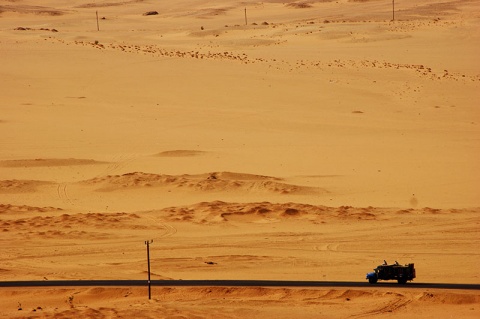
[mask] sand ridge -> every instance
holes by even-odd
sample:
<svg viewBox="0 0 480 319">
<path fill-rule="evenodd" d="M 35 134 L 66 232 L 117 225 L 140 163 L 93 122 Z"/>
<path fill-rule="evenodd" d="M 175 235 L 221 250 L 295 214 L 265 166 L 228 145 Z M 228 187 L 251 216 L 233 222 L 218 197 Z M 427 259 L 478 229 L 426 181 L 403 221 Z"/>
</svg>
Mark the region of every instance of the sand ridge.
<svg viewBox="0 0 480 319">
<path fill-rule="evenodd" d="M 137 288 L 113 288 L 41 289 L 35 293 L 39 297 L 43 295 L 52 296 L 59 295 L 57 299 L 49 297 L 43 301 L 27 301 L 29 294 L 28 290 L 18 291 L 14 296 L 22 301 L 10 308 L 18 307 L 32 316 L 40 316 L 44 318 L 68 318 L 74 316 L 93 318 L 103 318 L 106 314 L 119 318 L 128 318 L 141 312 L 147 317 L 165 316 L 170 317 L 221 318 L 236 318 L 240 316 L 248 316 L 252 318 L 260 318 L 273 312 L 279 318 L 287 318 L 301 310 L 304 318 L 318 318 L 319 314 L 325 317 L 336 315 L 334 308 L 341 305 L 352 311 L 352 318 L 362 318 L 369 316 L 383 316 L 407 309 L 417 312 L 429 318 L 428 311 L 439 301 L 459 310 L 462 305 L 473 307 L 479 302 L 478 296 L 473 298 L 468 292 L 450 292 L 426 293 L 406 291 L 401 291 L 394 294 L 380 290 L 367 291 L 359 289 L 338 289 L 324 290 L 320 289 L 250 288 L 154 288 L 152 290 L 154 299 L 150 302 L 144 300 L 145 289 Z M 108 307 L 94 308 L 90 305 L 100 305 L 113 302 L 118 304 L 119 300 L 130 305 L 128 308 Z M 217 301 L 212 305 L 201 305 L 201 300 L 212 299 Z M 258 303 L 265 303 L 264 308 L 257 311 L 250 310 Z M 1 292 L 2 296 L 10 299 L 13 292 L 7 290 Z M 471 318 L 468 312 L 460 311 L 463 318 Z M 206 307 L 208 315 L 197 309 Z M 12 318 L 23 318 L 16 314 L 12 310 Z M 377 303 L 367 303 L 374 298 Z M 237 300 L 243 300 L 240 304 Z"/>
<path fill-rule="evenodd" d="M 44 15 L 49 16 L 60 16 L 66 14 L 66 12 L 62 10 L 57 10 L 59 9 L 44 6 L 30 5 L 17 4 L 13 5 L 0 5 L 0 14 L 6 12 L 10 12 L 24 14 Z M 9 0 L 5 2 L 10 2 Z"/>
<path fill-rule="evenodd" d="M 189 206 L 166 208 L 159 212 L 165 214 L 168 221 L 185 221 L 203 224 L 206 223 L 223 223 L 231 221 L 256 222 L 271 222 L 280 221 L 286 219 L 300 219 L 307 220 L 313 223 L 325 223 L 325 220 L 332 218 L 347 219 L 358 219 L 375 220 L 382 217 L 384 213 L 373 207 L 367 208 L 341 207 L 336 208 L 295 203 L 286 203 L 278 204 L 266 202 L 258 203 L 228 203 L 220 201 L 206 202 L 196 204 Z"/>
<path fill-rule="evenodd" d="M 443 282 L 449 280 L 444 276 L 445 268 L 455 267 L 458 259 L 467 254 L 462 264 L 462 282 L 475 281 L 478 238 L 478 210 L 402 209 L 339 207 L 316 206 L 297 203 L 231 203 L 216 201 L 151 211 L 86 213 L 74 213 L 50 207 L 24 207 L 4 204 L 5 212 L 1 214 L 0 240 L 10 240 L 11 248 L 4 247 L 3 252 L 9 258 L 0 271 L 1 279 L 28 278 L 40 280 L 114 278 L 142 279 L 146 277 L 143 238 L 154 238 L 151 254 L 154 279 L 211 278 L 265 279 L 360 280 L 379 257 L 404 262 L 412 260 L 416 262 L 418 274 L 424 282 Z M 347 313 L 358 317 L 377 316 L 388 313 L 401 317 L 415 309 L 438 309 L 439 305 L 451 307 L 448 311 L 460 311 L 467 317 L 474 317 L 479 295 L 474 291 L 464 292 L 420 291 L 407 289 L 403 292 L 396 290 L 257 288 L 184 288 L 153 288 L 154 301 L 146 302 L 144 288 L 100 288 L 50 289 L 52 298 L 38 297 L 35 305 L 21 296 L 31 296 L 32 291 L 16 289 L 16 295 L 8 296 L 9 289 L 0 292 L 8 300 L 15 300 L 22 305 L 23 310 L 45 316 L 101 316 L 111 312 L 120 317 L 148 309 L 157 315 L 164 315 L 166 301 L 176 311 L 185 310 L 185 302 L 202 301 L 189 309 L 199 316 L 211 317 L 211 307 L 218 308 L 219 317 L 242 303 L 245 312 L 232 313 L 232 318 L 247 314 L 254 317 L 268 316 L 291 304 L 289 316 L 300 311 L 308 318 L 318 317 L 318 311 L 332 310 L 331 317 Z M 20 314 L 11 303 L 2 308 L 4 314 L 14 318 Z M 316 314 L 306 315 L 303 310 L 315 308 Z M 119 305 L 119 301 L 134 306 L 135 310 Z M 343 308 L 351 302 L 353 308 Z M 436 232 L 424 231 L 428 227 Z"/>
<path fill-rule="evenodd" d="M 310 187 L 285 184 L 278 178 L 249 174 L 243 174 L 227 172 L 214 172 L 196 175 L 183 174 L 178 176 L 137 172 L 133 172 L 120 175 L 98 177 L 81 183 L 88 185 L 94 185 L 97 190 L 105 191 L 109 191 L 131 187 L 170 187 L 178 189 L 183 189 L 199 191 L 229 192 L 234 191 L 240 192 L 245 191 L 264 192 L 271 192 L 285 194 L 302 194 L 323 191 Z"/>
<path fill-rule="evenodd" d="M 16 214 L 26 212 L 30 213 L 31 212 L 45 213 L 48 212 L 60 211 L 63 209 L 52 207 L 35 207 L 24 205 L 20 206 L 7 204 L 0 204 L 0 213 L 9 213 Z"/>
<path fill-rule="evenodd" d="M 51 184 L 51 182 L 44 181 L 28 180 L 2 180 L 0 183 L 0 192 L 6 194 L 16 193 L 35 192 L 38 188 L 42 186 Z"/>
<path fill-rule="evenodd" d="M 0 167 L 8 167 L 12 168 L 19 167 L 40 167 L 63 166 L 88 165 L 103 164 L 107 164 L 105 163 L 89 159 L 72 159 L 74 158 L 66 159 L 45 159 L 39 158 L 37 159 L 10 160 L 0 161 Z"/>
<path fill-rule="evenodd" d="M 0 94 L 0 280 L 123 279 L 147 280 L 145 241 L 150 240 L 152 279 L 223 279 L 365 281 L 365 274 L 384 262 L 416 263 L 417 277 L 414 282 L 479 283 L 479 244 L 479 126 L 478 97 L 480 78 L 479 23 L 480 1 L 437 0 L 395 1 L 395 22 L 392 18 L 392 1 L 366 0 L 220 0 L 216 1 L 88 0 L 59 1 L 0 0 Z M 263 287 L 153 287 L 153 300 L 146 299 L 146 287 L 1 288 L 0 293 L 0 317 L 10 318 L 158 318 L 479 318 L 479 292 L 472 290 L 411 289 L 407 286 L 366 286 L 359 289 Z"/>
<path fill-rule="evenodd" d="M 346 68 L 355 70 L 366 68 L 389 70 L 412 70 L 419 76 L 426 77 L 432 80 L 480 81 L 480 74 L 464 74 L 447 70 L 432 70 L 431 66 L 420 64 L 407 64 L 381 60 L 349 60 L 336 59 L 328 61 L 308 61 L 302 60 L 292 61 L 275 58 L 267 59 L 259 57 L 250 57 L 246 53 L 236 54 L 231 51 L 221 51 L 200 49 L 193 51 L 186 51 L 182 49 L 170 49 L 154 45 L 133 45 L 113 43 L 105 43 L 97 41 L 88 42 L 79 40 L 67 41 L 57 38 L 47 37 L 53 43 L 59 42 L 67 45 L 74 44 L 102 50 L 118 50 L 122 52 L 149 55 L 156 57 L 183 58 L 206 60 L 210 59 L 236 61 L 244 64 L 259 63 L 264 64 L 279 70 L 289 70 L 316 69 L 326 72 L 330 69 Z M 381 24 L 382 32 L 375 31 L 374 36 L 370 32 L 352 34 L 352 25 L 345 27 L 343 31 L 322 32 L 318 35 L 320 39 L 333 40 L 341 40 L 346 43 L 365 43 L 378 41 L 399 40 L 410 37 L 406 35 L 396 34 L 399 29 L 412 29 L 412 23 L 401 23 L 393 25 L 387 25 Z M 274 44 L 269 40 L 261 40 L 257 38 L 270 37 L 268 31 L 263 34 L 264 29 L 255 30 L 255 34 L 249 41 L 242 41 L 236 40 L 236 43 L 249 43 L 254 47 L 263 44 L 267 45 Z M 292 26 L 283 26 L 287 32 L 289 28 L 295 28 L 295 35 L 308 34 L 312 33 L 312 24 L 296 24 Z M 225 31 L 221 30 L 206 32 L 195 32 L 192 36 L 212 36 L 216 38 Z M 316 32 L 321 31 L 325 27 L 321 26 Z M 450 22 L 443 21 L 438 23 L 448 24 Z M 441 20 L 434 20 L 435 24 Z M 273 42 L 280 45 L 280 42 Z M 25 29 L 23 26 L 18 28 Z"/>
<path fill-rule="evenodd" d="M 192 150 L 172 150 L 170 151 L 165 151 L 155 154 L 155 156 L 164 157 L 184 157 L 199 156 L 204 154 L 205 153 L 204 151 Z"/>
</svg>

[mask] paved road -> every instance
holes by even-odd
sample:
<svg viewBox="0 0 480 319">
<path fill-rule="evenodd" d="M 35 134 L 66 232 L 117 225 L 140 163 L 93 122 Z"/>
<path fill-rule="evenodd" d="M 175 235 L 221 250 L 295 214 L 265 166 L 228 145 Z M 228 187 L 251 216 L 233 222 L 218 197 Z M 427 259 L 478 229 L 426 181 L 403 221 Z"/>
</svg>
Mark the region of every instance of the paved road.
<svg viewBox="0 0 480 319">
<path fill-rule="evenodd" d="M 155 286 L 177 287 L 194 286 L 227 287 L 330 287 L 334 288 L 339 287 L 345 287 L 356 288 L 360 287 L 367 288 L 401 288 L 424 289 L 453 289 L 480 290 L 480 284 L 463 284 L 441 283 L 416 283 L 410 282 L 404 285 L 400 285 L 393 282 L 384 282 L 371 285 L 367 282 L 331 281 L 294 281 L 272 280 L 152 280 L 150 285 Z M 118 286 L 148 286 L 147 280 L 46 280 L 44 281 L 0 281 L 0 287 L 71 287 L 88 286 L 95 287 Z"/>
</svg>

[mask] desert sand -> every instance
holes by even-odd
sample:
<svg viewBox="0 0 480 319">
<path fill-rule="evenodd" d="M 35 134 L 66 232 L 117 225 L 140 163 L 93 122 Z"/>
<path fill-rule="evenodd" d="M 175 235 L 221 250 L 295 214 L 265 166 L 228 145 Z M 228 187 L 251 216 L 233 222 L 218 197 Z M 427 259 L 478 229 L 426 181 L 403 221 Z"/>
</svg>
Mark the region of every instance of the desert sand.
<svg viewBox="0 0 480 319">
<path fill-rule="evenodd" d="M 440 0 L 395 1 L 395 21 L 390 0 L 257 1 L 49 0 L 0 0 L 0 281 L 23 280 L 147 279 L 145 240 L 151 240 L 152 279 L 224 279 L 365 281 L 365 274 L 384 261 L 416 264 L 418 283 L 480 283 L 480 182 L 480 0 Z M 385 287 L 380 284 L 363 288 L 211 287 L 153 287 L 150 301 L 144 287 L 0 288 L 0 318 L 471 318 L 480 317 L 480 292 L 475 290 L 412 289 L 407 286 Z"/>
</svg>

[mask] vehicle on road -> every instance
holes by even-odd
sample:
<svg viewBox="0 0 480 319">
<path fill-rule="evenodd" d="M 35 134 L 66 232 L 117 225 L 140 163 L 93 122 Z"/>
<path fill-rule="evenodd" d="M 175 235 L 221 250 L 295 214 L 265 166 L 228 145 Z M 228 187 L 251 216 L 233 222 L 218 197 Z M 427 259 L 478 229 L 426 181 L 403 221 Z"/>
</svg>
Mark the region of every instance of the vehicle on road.
<svg viewBox="0 0 480 319">
<path fill-rule="evenodd" d="M 397 280 L 399 284 L 403 284 L 416 278 L 416 272 L 413 263 L 401 265 L 395 260 L 395 264 L 387 265 L 389 264 L 384 260 L 384 264 L 377 266 L 374 270 L 374 272 L 367 273 L 366 278 L 371 284 L 375 284 L 379 280 Z"/>
</svg>

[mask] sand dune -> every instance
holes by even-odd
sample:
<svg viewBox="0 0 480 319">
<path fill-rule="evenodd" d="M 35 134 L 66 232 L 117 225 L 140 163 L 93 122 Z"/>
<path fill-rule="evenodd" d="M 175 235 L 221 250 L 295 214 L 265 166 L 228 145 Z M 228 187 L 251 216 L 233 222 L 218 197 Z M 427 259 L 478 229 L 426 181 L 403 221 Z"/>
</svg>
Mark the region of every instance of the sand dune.
<svg viewBox="0 0 480 319">
<path fill-rule="evenodd" d="M 271 203 L 267 202 L 251 203 L 230 203 L 219 201 L 198 203 L 193 205 L 172 207 L 165 208 L 155 213 L 165 217 L 166 220 L 171 222 L 178 221 L 185 221 L 202 224 L 215 223 L 223 224 L 230 221 L 253 222 L 276 222 L 284 220 L 303 220 L 311 222 L 314 224 L 325 223 L 332 220 L 341 221 L 368 220 L 389 220 L 396 217 L 394 215 L 438 215 L 440 214 L 449 215 L 461 213 L 457 210 L 445 210 L 429 208 L 401 210 L 395 209 L 377 208 L 371 207 L 361 208 L 348 206 L 334 207 L 312 205 L 296 203 Z"/>
<path fill-rule="evenodd" d="M 361 280 L 383 260 L 415 263 L 418 282 L 479 283 L 479 143 L 480 41 L 479 24 L 480 0 L 435 0 L 395 1 L 395 21 L 392 12 L 392 1 L 366 0 L 222 0 L 212 1 L 94 0 L 0 0 L 0 261 L 0 280 L 111 279 L 147 279 L 145 241 L 151 239 L 152 279 Z M 360 289 L 234 287 L 154 287 L 152 301 L 146 300 L 146 288 L 82 288 L 0 289 L 0 317 L 4 318 L 158 318 L 480 318 L 478 291 L 412 290 L 407 287 L 367 287 Z"/>
<path fill-rule="evenodd" d="M 418 273 L 424 282 L 445 282 L 445 269 L 454 267 L 462 258 L 462 272 L 449 280 L 465 282 L 476 276 L 476 260 L 478 209 L 467 210 L 367 208 L 318 206 L 298 203 L 230 203 L 217 201 L 134 213 L 70 213 L 52 208 L 4 206 L 10 212 L 2 214 L 0 240 L 13 239 L 14 243 L 28 243 L 21 254 L 13 248 L 4 249 L 10 260 L 0 269 L 0 278 L 17 278 L 12 271 L 16 268 L 17 276 L 47 280 L 66 278 L 146 278 L 143 239 L 154 238 L 151 254 L 154 279 L 210 278 L 267 279 L 279 278 L 294 279 L 361 280 L 367 270 L 383 259 L 415 260 Z M 16 290 L 15 295 L 9 294 L 10 288 L 0 290 L 2 314 L 12 317 L 21 317 L 27 312 L 49 318 L 59 316 L 104 316 L 111 313 L 118 317 L 149 313 L 156 317 L 176 313 L 211 318 L 212 309 L 218 309 L 218 317 L 236 309 L 231 318 L 238 318 L 243 316 L 264 317 L 280 311 L 286 318 L 301 312 L 304 318 L 317 318 L 319 312 L 328 316 L 381 316 L 387 313 L 399 318 L 415 310 L 419 319 L 441 306 L 446 313 L 461 313 L 464 318 L 473 318 L 478 314 L 475 305 L 480 297 L 476 291 L 423 291 L 406 289 L 365 289 L 227 288 L 154 288 L 152 301 L 146 301 L 146 288 L 83 288 Z M 32 211 L 27 215 L 18 216 L 20 210 Z M 15 298 L 15 304 L 2 304 Z M 17 310 L 16 303 L 20 303 L 22 310 Z"/>
<path fill-rule="evenodd" d="M 60 211 L 63 209 L 52 207 L 35 207 L 24 205 L 20 206 L 7 204 L 0 204 L 0 213 L 9 213 L 13 214 L 26 213 L 24 212 L 31 213 L 42 213 Z"/>
<path fill-rule="evenodd" d="M 164 151 L 157 154 L 154 156 L 165 157 L 186 157 L 197 156 L 201 155 L 205 153 L 204 151 L 190 150 L 173 150 L 171 151 Z"/>
<path fill-rule="evenodd" d="M 317 192 L 318 194 L 325 191 L 311 187 L 300 186 L 283 183 L 281 179 L 267 176 L 226 172 L 217 172 L 195 175 L 164 175 L 136 172 L 119 175 L 99 177 L 89 180 L 83 182 L 83 184 L 94 185 L 97 190 L 104 191 L 110 191 L 127 188 L 138 187 L 167 187 L 198 191 L 228 192 L 237 191 L 260 192 L 270 192 L 282 194 L 305 194 Z"/>
<path fill-rule="evenodd" d="M 136 3 L 143 2 L 146 0 L 130 0 L 128 1 L 108 1 L 100 3 L 92 2 L 94 3 L 88 3 L 80 5 L 77 5 L 76 8 L 101 8 L 106 7 L 123 6 Z"/>
<path fill-rule="evenodd" d="M 9 308 L 21 307 L 22 311 L 17 311 L 11 318 L 22 318 L 25 313 L 44 318 L 66 318 L 75 317 L 102 318 L 106 315 L 118 318 L 129 318 L 140 312 L 146 317 L 161 317 L 229 318 L 247 317 L 261 318 L 272 313 L 279 318 L 288 318 L 301 312 L 303 318 L 318 318 L 319 314 L 326 317 L 350 312 L 355 317 L 391 315 L 396 312 L 407 312 L 414 311 L 427 318 L 436 304 L 434 300 L 444 302 L 457 311 L 463 306 L 474 307 L 480 299 L 467 293 L 458 292 L 418 293 L 407 291 L 401 291 L 394 294 L 380 290 L 369 291 L 352 289 L 333 289 L 329 290 L 313 289 L 260 288 L 236 288 L 152 288 L 154 298 L 150 303 L 144 300 L 145 290 L 140 288 L 111 288 L 41 289 L 35 294 L 48 296 L 43 300 L 28 300 L 29 292 L 23 289 L 15 293 L 15 297 L 22 301 Z M 2 297 L 11 298 L 14 293 L 8 290 L 0 292 Z M 471 317 L 467 311 L 456 312 L 464 318 Z M 201 301 L 207 299 L 216 300 L 210 306 Z M 251 310 L 259 303 L 264 303 L 263 309 Z M 130 306 L 119 308 L 120 301 Z M 113 303 L 114 307 L 105 307 L 100 305 Z M 204 308 L 208 314 L 198 310 Z M 367 302 L 375 298 L 375 303 Z M 100 307 L 101 310 L 96 310 L 95 306 Z"/>
<path fill-rule="evenodd" d="M 250 57 L 246 53 L 238 54 L 228 51 L 219 51 L 205 50 L 187 51 L 175 49 L 169 49 L 151 44 L 147 45 L 129 45 L 121 44 L 78 41 L 66 41 L 52 38 L 51 41 L 69 45 L 72 44 L 101 49 L 119 50 L 126 53 L 140 53 L 158 57 L 174 57 L 178 58 L 226 60 L 235 61 L 245 64 L 260 63 L 274 66 L 278 69 L 303 69 L 314 68 L 324 70 L 330 68 L 376 68 L 395 71 L 412 70 L 420 76 L 425 76 L 435 80 L 446 79 L 458 81 L 480 81 L 480 74 L 463 74 L 446 70 L 432 70 L 431 66 L 411 64 L 403 64 L 390 61 L 374 60 L 343 60 L 337 59 L 329 61 L 307 61 L 299 60 L 295 61 L 279 60 L 275 58 L 270 59 Z M 318 36 L 324 40 L 340 40 L 346 43 L 362 43 L 379 42 L 405 39 L 412 36 L 396 33 L 402 28 L 411 30 L 412 24 L 401 24 L 386 27 L 382 26 L 360 33 L 352 33 L 350 25 L 332 31 L 320 32 Z M 269 35 L 269 30 L 256 29 L 252 31 L 256 34 L 249 39 L 235 40 L 236 46 L 243 43 L 246 47 L 279 43 L 268 39 L 253 39 L 260 37 L 265 37 Z M 218 30 L 195 32 L 190 35 L 196 37 L 217 37 L 226 31 L 218 28 Z M 303 32 L 295 25 L 296 35 L 303 33 L 310 34 L 311 25 Z M 439 25 L 451 22 L 438 22 Z"/>
<path fill-rule="evenodd" d="M 51 184 L 51 182 L 44 181 L 28 180 L 2 180 L 0 183 L 0 193 L 8 194 L 15 193 L 22 193 L 35 192 L 38 188 L 38 187 Z"/>
<path fill-rule="evenodd" d="M 315 223 L 321 223 L 332 218 L 338 218 L 343 220 L 360 219 L 374 220 L 381 217 L 385 214 L 380 210 L 372 207 L 366 208 L 342 207 L 335 208 L 323 206 L 318 206 L 295 203 L 288 203 L 278 204 L 266 202 L 258 203 L 229 203 L 217 201 L 215 202 L 204 202 L 189 206 L 176 207 L 166 208 L 159 212 L 163 215 L 167 212 L 167 220 L 172 221 L 185 221 L 197 223 L 224 223 L 230 221 L 257 222 L 273 222 L 285 219 L 291 219 L 306 220 Z"/>
<path fill-rule="evenodd" d="M 0 161 L 0 167 L 12 167 L 10 168 L 19 167 L 40 167 L 63 166 L 88 165 L 102 164 L 106 164 L 106 163 L 88 159 L 76 159 L 70 158 L 72 159 L 34 159 L 12 160 L 6 160 Z"/>
<path fill-rule="evenodd" d="M 65 11 L 50 7 L 44 6 L 31 5 L 19 4 L 12 4 L 8 5 L 0 5 L 0 14 L 6 12 L 10 12 L 24 14 L 44 15 L 49 16 L 58 16 L 62 15 L 66 13 Z M 15 3 L 15 1 L 4 1 L 9 3 Z"/>
<path fill-rule="evenodd" d="M 114 238 L 113 235 L 109 234 L 109 230 L 116 229 L 146 229 L 149 227 L 142 225 L 138 225 L 135 220 L 140 217 L 134 214 L 118 213 L 89 213 L 85 214 L 64 214 L 56 216 L 41 216 L 18 218 L 9 218 L 0 223 L 0 231 L 5 233 L 14 234 L 18 238 L 55 239 L 69 240 L 73 239 L 94 240 L 98 240 L 110 238 Z M 42 209 L 37 211 L 44 212 L 49 210 Z"/>
</svg>

